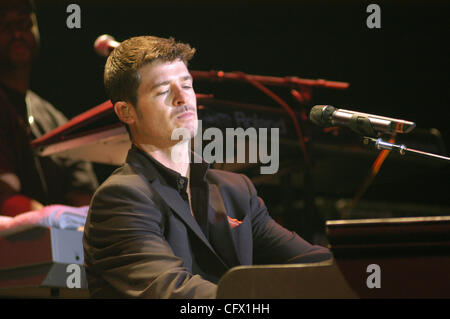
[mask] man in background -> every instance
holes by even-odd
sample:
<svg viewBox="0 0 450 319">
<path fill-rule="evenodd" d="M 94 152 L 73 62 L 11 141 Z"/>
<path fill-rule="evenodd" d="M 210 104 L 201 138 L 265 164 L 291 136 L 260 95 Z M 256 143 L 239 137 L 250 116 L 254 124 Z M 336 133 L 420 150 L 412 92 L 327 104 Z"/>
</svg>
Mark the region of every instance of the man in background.
<svg viewBox="0 0 450 319">
<path fill-rule="evenodd" d="M 53 204 L 63 204 L 73 206 L 80 206 L 89 204 L 91 195 L 98 185 L 91 164 L 53 156 L 49 157 L 37 157 L 30 145 L 31 141 L 64 124 L 67 120 L 64 115 L 50 104 L 29 89 L 32 65 L 38 54 L 39 48 L 39 32 L 33 2 L 26 0 L 3 0 L 0 4 L 0 108 L 2 115 L 0 119 L 0 214 L 12 216 L 25 212 L 39 209 L 46 205 Z"/>
</svg>

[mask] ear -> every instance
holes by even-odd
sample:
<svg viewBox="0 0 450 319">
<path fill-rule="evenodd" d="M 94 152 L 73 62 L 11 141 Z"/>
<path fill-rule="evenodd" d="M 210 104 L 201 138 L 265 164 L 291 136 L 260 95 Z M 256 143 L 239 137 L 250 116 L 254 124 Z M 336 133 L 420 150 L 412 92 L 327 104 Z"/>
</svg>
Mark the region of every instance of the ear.
<svg viewBox="0 0 450 319">
<path fill-rule="evenodd" d="M 114 110 L 120 120 L 125 123 L 129 125 L 134 123 L 136 119 L 136 113 L 134 107 L 134 106 L 127 102 L 121 101 L 114 103 Z"/>
</svg>

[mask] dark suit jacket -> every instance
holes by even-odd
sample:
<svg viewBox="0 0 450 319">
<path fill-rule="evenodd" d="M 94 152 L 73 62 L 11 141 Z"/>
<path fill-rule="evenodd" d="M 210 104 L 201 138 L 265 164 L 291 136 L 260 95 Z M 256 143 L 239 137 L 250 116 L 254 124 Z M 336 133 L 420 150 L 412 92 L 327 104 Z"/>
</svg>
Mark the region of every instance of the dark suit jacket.
<svg viewBox="0 0 450 319">
<path fill-rule="evenodd" d="M 316 262 L 331 258 L 331 254 L 326 248 L 311 245 L 294 233 L 283 228 L 270 217 L 262 200 L 258 197 L 251 181 L 243 175 L 211 169 L 206 174 L 209 191 L 208 215 L 209 241 L 190 211 L 189 206 L 175 189 L 161 183 L 158 173 L 151 161 L 133 147 L 129 153 L 125 164 L 114 172 L 98 189 L 92 200 L 83 238 L 85 263 L 89 289 L 92 297 L 122 298 L 131 297 L 164 298 L 215 298 L 217 280 L 231 267 L 241 265 Z M 230 227 L 229 217 L 243 222 L 234 228 Z"/>
</svg>

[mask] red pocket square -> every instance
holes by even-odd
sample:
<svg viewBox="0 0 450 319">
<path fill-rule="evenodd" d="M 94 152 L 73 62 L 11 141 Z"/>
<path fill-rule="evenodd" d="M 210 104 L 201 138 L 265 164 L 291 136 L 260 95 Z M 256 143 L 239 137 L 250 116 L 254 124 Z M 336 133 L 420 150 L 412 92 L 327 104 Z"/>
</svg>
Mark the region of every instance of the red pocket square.
<svg viewBox="0 0 450 319">
<path fill-rule="evenodd" d="M 242 225 L 242 221 L 240 221 L 237 219 L 232 218 L 228 216 L 227 216 L 230 227 L 232 229 L 240 225 L 241 223 Z"/>
</svg>

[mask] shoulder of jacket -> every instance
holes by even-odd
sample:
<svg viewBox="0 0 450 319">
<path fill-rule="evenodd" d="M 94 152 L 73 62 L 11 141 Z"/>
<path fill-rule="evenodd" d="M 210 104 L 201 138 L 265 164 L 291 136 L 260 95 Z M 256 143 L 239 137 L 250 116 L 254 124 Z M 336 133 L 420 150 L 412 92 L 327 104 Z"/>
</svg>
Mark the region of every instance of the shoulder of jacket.
<svg viewBox="0 0 450 319">
<path fill-rule="evenodd" d="M 232 172 L 216 169 L 208 169 L 207 175 L 206 175 L 208 180 L 217 180 L 225 182 L 230 182 L 243 181 L 243 175 L 238 173 Z"/>
<path fill-rule="evenodd" d="M 106 190 L 111 189 L 127 189 L 125 188 L 140 190 L 145 191 L 149 188 L 149 184 L 138 174 L 133 170 L 131 166 L 126 163 L 114 170 L 112 174 L 98 187 L 96 193 L 100 193 Z"/>
</svg>

